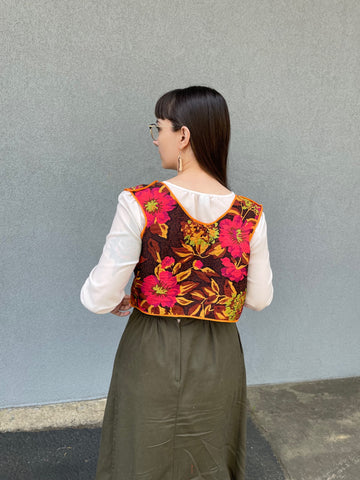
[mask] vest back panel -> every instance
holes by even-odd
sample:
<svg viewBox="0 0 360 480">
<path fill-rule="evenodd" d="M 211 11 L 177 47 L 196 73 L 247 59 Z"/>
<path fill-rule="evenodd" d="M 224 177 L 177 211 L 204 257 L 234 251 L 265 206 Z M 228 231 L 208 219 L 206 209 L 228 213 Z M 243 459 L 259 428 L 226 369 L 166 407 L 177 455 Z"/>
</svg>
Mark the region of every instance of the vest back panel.
<svg viewBox="0 0 360 480">
<path fill-rule="evenodd" d="M 134 270 L 134 278 L 131 288 L 130 302 L 132 306 L 147 314 L 174 317 L 187 317 L 224 322 L 237 322 L 242 312 L 246 296 L 247 274 L 250 251 L 250 240 L 259 221 L 262 211 L 262 205 L 244 197 L 236 195 L 230 208 L 213 223 L 204 223 L 192 218 L 165 184 L 157 180 L 147 185 L 143 184 L 124 189 L 131 192 L 141 207 L 147 222 L 142 232 L 142 248 L 139 261 Z"/>
</svg>

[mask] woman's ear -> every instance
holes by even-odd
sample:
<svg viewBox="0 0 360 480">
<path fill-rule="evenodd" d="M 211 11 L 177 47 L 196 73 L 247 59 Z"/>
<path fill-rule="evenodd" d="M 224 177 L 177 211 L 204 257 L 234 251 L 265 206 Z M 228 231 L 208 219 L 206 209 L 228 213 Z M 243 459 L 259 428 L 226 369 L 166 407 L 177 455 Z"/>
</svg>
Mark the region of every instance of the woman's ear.
<svg viewBox="0 0 360 480">
<path fill-rule="evenodd" d="M 185 147 L 189 144 L 190 140 L 190 132 L 189 130 L 186 126 L 182 126 L 180 130 L 181 135 L 180 138 L 180 143 L 183 148 Z"/>
</svg>

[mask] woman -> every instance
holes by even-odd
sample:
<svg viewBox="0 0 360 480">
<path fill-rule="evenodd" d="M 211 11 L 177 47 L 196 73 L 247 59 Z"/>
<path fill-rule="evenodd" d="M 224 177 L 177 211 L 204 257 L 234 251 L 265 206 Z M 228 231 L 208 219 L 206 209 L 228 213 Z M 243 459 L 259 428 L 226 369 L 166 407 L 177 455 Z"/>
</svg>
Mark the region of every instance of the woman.
<svg viewBox="0 0 360 480">
<path fill-rule="evenodd" d="M 225 100 L 216 90 L 206 87 L 194 86 L 168 92 L 159 99 L 155 108 L 156 124 L 149 125 L 154 145 L 158 147 L 163 169 L 177 169 L 177 175 L 170 179 L 125 189 L 119 194 L 117 211 L 98 264 L 90 273 L 81 290 L 81 300 L 84 306 L 95 313 L 112 313 L 122 317 L 131 313 L 117 350 L 104 416 L 96 480 L 134 479 L 151 480 L 188 480 L 192 479 L 241 480 L 245 479 L 246 437 L 246 376 L 242 345 L 236 323 L 244 306 L 259 311 L 271 303 L 273 295 L 272 274 L 269 259 L 265 218 L 261 205 L 250 199 L 237 195 L 227 188 L 226 170 L 230 132 L 230 118 Z M 125 295 L 124 289 L 134 272 L 130 295 Z"/>
</svg>

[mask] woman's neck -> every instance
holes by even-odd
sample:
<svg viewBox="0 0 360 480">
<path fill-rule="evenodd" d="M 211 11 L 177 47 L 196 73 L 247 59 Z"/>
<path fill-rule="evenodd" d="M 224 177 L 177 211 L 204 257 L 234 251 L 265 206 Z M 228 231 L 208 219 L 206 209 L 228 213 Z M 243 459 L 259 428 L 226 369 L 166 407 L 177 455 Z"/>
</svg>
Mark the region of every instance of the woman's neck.
<svg viewBox="0 0 360 480">
<path fill-rule="evenodd" d="M 205 172 L 197 170 L 199 171 L 180 172 L 175 176 L 167 180 L 175 185 L 204 193 L 215 194 L 227 194 L 231 192 L 217 180 Z"/>
</svg>

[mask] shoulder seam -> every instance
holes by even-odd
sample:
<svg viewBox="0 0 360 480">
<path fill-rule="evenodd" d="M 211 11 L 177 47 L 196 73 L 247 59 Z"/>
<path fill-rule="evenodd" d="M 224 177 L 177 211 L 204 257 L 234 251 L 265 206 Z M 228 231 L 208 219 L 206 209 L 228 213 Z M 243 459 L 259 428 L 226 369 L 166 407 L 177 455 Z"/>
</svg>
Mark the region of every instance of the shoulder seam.
<svg viewBox="0 0 360 480">
<path fill-rule="evenodd" d="M 254 200 L 244 196 L 240 195 L 236 195 L 236 196 L 239 200 L 244 199 L 242 200 L 247 200 L 257 205 L 262 207 L 262 204 L 258 202 L 257 202 Z"/>
<path fill-rule="evenodd" d="M 124 188 L 124 190 L 129 191 L 139 191 L 148 187 L 149 187 L 154 184 L 158 182 L 157 180 L 154 181 L 148 184 L 139 184 L 133 187 Z"/>
</svg>

